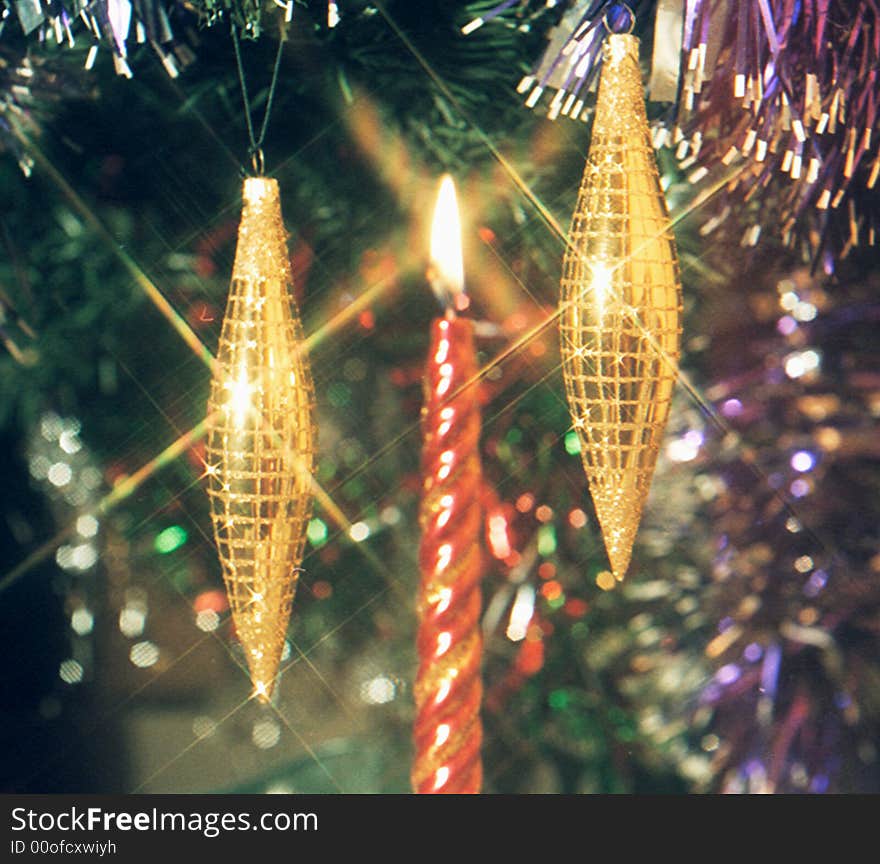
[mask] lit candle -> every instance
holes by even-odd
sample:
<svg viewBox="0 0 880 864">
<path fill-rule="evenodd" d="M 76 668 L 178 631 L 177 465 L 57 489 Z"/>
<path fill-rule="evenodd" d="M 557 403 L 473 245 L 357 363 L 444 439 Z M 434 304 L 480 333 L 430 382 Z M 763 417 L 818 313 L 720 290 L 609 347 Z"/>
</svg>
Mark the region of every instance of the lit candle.
<svg viewBox="0 0 880 864">
<path fill-rule="evenodd" d="M 416 682 L 415 758 L 412 771 L 413 789 L 419 793 L 479 793 L 482 779 L 480 702 L 482 697 L 480 616 L 481 608 L 481 470 L 479 454 L 480 418 L 477 391 L 477 365 L 472 322 L 456 314 L 469 306 L 464 287 L 459 219 L 452 179 L 446 175 L 441 184 L 432 229 L 430 283 L 445 308 L 445 316 L 433 320 L 424 386 L 422 471 L 424 479 L 420 515 L 422 535 L 419 553 L 421 577 L 418 605 L 419 624 L 417 642 L 419 664 Z"/>
</svg>

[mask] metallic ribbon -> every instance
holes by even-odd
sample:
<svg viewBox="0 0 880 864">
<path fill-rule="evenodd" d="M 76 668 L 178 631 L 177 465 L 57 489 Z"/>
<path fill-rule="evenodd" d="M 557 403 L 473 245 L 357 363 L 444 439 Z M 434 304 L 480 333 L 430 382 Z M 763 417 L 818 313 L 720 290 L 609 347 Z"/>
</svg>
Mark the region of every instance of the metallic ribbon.
<svg viewBox="0 0 880 864">
<path fill-rule="evenodd" d="M 649 85 L 649 93 L 652 101 L 665 102 L 673 102 L 677 99 L 681 61 L 681 49 L 684 8 L 684 0 L 659 0 L 656 7 L 651 74 Z"/>
</svg>

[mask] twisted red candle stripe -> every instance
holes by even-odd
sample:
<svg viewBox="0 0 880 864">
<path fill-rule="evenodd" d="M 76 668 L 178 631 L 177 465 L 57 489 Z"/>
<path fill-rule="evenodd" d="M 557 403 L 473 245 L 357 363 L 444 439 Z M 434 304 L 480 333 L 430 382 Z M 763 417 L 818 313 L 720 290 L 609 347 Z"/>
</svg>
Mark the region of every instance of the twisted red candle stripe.
<svg viewBox="0 0 880 864">
<path fill-rule="evenodd" d="M 480 753 L 482 729 L 479 713 L 482 693 L 481 677 L 480 596 L 482 516 L 480 502 L 481 469 L 479 455 L 480 419 L 476 385 L 463 386 L 473 381 L 477 371 L 472 322 L 462 319 L 439 319 L 433 322 L 425 385 L 425 402 L 422 419 L 424 438 L 422 460 L 424 483 L 420 514 L 422 537 L 419 553 L 421 578 L 418 607 L 419 623 L 417 642 L 419 665 L 415 688 L 417 714 L 414 731 L 415 759 L 412 771 L 413 789 L 419 793 L 479 793 L 482 776 Z"/>
</svg>

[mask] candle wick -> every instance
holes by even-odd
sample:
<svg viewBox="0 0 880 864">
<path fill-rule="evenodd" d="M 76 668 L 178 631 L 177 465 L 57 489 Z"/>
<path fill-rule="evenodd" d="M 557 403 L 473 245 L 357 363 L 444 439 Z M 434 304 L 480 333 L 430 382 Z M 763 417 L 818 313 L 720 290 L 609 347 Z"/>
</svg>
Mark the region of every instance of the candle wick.
<svg viewBox="0 0 880 864">
<path fill-rule="evenodd" d="M 446 317 L 450 319 L 457 317 L 457 312 L 463 311 L 469 307 L 470 299 L 464 290 L 457 291 L 451 288 L 443 275 L 442 270 L 432 262 L 426 270 L 426 278 Z"/>
</svg>

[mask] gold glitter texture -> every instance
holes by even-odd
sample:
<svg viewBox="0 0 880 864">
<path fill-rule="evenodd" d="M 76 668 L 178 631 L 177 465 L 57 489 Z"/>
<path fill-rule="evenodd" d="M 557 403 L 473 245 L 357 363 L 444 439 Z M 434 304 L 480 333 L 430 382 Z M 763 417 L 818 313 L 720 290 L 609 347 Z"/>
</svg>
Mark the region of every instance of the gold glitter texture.
<svg viewBox="0 0 880 864">
<path fill-rule="evenodd" d="M 302 558 L 306 525 L 312 507 L 311 480 L 314 465 L 313 386 L 292 289 L 292 280 L 277 181 L 260 177 L 245 179 L 242 212 L 231 283 L 208 404 L 208 434 L 206 446 L 206 472 L 214 532 L 236 631 L 245 653 L 256 697 L 268 702 L 274 688 Z"/>
<path fill-rule="evenodd" d="M 614 577 L 622 581 L 630 562 L 632 548 L 656 463 L 661 438 L 669 413 L 680 348 L 681 290 L 675 244 L 649 135 L 638 55 L 639 42 L 633 35 L 611 34 L 603 47 L 605 54 L 588 157 L 570 229 L 561 282 L 560 333 L 566 393 L 590 489 Z"/>
</svg>

